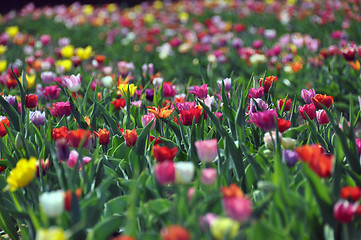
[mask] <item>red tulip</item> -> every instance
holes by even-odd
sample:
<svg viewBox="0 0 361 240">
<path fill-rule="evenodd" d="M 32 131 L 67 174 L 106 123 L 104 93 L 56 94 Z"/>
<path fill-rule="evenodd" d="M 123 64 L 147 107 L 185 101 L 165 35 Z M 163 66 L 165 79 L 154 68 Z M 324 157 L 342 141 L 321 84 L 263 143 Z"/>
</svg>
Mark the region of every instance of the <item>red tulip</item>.
<svg viewBox="0 0 361 240">
<path fill-rule="evenodd" d="M 177 153 L 178 149 L 177 147 L 171 148 L 170 148 L 166 146 L 154 146 L 153 149 L 153 155 L 157 162 L 162 162 L 168 160 L 173 161 L 174 158 Z"/>
</svg>

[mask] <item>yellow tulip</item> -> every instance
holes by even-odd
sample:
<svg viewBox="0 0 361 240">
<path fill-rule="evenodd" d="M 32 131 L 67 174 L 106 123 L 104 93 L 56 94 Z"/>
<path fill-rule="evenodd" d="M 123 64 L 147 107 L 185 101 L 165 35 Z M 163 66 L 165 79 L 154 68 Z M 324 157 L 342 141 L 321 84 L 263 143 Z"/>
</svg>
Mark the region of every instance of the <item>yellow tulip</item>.
<svg viewBox="0 0 361 240">
<path fill-rule="evenodd" d="M 19 30 L 18 26 L 9 26 L 11 27 L 7 27 L 5 30 L 6 34 L 7 32 L 8 34 L 12 39 L 19 31 Z"/>
<path fill-rule="evenodd" d="M 4 72 L 7 68 L 7 61 L 5 60 L 0 60 L 0 73 Z"/>
<path fill-rule="evenodd" d="M 72 64 L 71 60 L 67 59 L 63 59 L 65 60 L 58 60 L 55 62 L 55 66 L 58 68 L 60 67 L 66 72 L 70 70 L 72 66 Z"/>
<path fill-rule="evenodd" d="M 7 50 L 8 49 L 7 46 L 1 45 L 0 46 L 0 55 L 3 55 Z"/>
<path fill-rule="evenodd" d="M 68 58 L 70 59 L 74 54 L 74 47 L 75 46 L 69 45 L 66 46 L 61 49 L 61 54 L 64 58 Z"/>
<path fill-rule="evenodd" d="M 134 84 L 119 84 L 118 87 L 118 91 L 123 97 L 128 94 L 128 86 L 129 88 L 129 93 L 131 98 L 135 93 L 137 88 Z"/>
<path fill-rule="evenodd" d="M 50 240 L 48 239 L 55 240 L 67 240 L 68 238 L 67 234 L 66 234 L 62 228 L 56 227 L 51 227 L 48 229 L 39 229 L 37 232 L 36 236 L 36 240 Z"/>
<path fill-rule="evenodd" d="M 76 54 L 80 59 L 81 61 L 86 60 L 93 56 L 94 54 L 93 50 L 91 46 L 87 46 L 86 48 L 77 48 L 76 53 Z"/>
<path fill-rule="evenodd" d="M 154 22 L 154 15 L 149 13 L 148 13 L 144 15 L 144 20 L 146 23 L 150 23 Z"/>
<path fill-rule="evenodd" d="M 26 75 L 27 85 L 27 89 L 30 89 L 35 85 L 36 75 L 34 74 L 30 75 Z M 22 76 L 20 76 L 19 79 L 22 84 Z"/>
<path fill-rule="evenodd" d="M 107 10 L 112 13 L 116 10 L 116 5 L 113 3 L 111 3 L 107 5 Z"/>
<path fill-rule="evenodd" d="M 182 12 L 178 14 L 178 16 L 181 21 L 186 22 L 188 20 L 189 16 L 190 15 L 186 12 Z"/>
<path fill-rule="evenodd" d="M 35 157 L 31 157 L 29 160 L 25 159 L 21 159 L 17 162 L 16 166 L 10 173 L 6 180 L 8 185 L 6 186 L 4 190 L 15 191 L 19 188 L 22 188 L 26 186 L 34 179 L 36 172 L 36 163 L 37 159 Z"/>
<path fill-rule="evenodd" d="M 153 5 L 155 9 L 159 10 L 160 9 L 163 7 L 163 2 L 158 0 L 156 1 L 155 1 Z"/>
<path fill-rule="evenodd" d="M 240 225 L 240 223 L 229 218 L 221 217 L 216 219 L 211 223 L 210 230 L 213 237 L 218 240 L 224 239 L 225 236 L 227 236 L 231 239 L 232 239 L 237 235 Z"/>
<path fill-rule="evenodd" d="M 84 5 L 83 9 L 83 13 L 88 16 L 92 14 L 93 12 L 93 6 L 89 4 L 85 5 Z"/>
</svg>

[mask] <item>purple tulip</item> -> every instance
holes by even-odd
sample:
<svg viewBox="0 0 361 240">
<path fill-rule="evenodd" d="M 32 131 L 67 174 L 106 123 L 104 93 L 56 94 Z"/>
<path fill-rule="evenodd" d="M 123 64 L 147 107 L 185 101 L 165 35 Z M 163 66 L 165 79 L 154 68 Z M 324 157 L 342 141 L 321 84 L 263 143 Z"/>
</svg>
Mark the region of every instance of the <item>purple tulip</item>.
<svg viewBox="0 0 361 240">
<path fill-rule="evenodd" d="M 222 90 L 222 82 L 224 83 L 225 87 L 225 91 L 228 92 L 231 90 L 231 84 L 232 82 L 231 78 L 226 78 L 222 80 L 218 80 L 217 83 L 220 90 Z"/>
<path fill-rule="evenodd" d="M 305 89 L 302 89 L 301 92 L 301 96 L 304 101 L 308 104 L 312 103 L 312 98 L 315 97 L 316 93 L 314 88 L 313 88 L 309 90 Z"/>
<path fill-rule="evenodd" d="M 37 110 L 38 111 L 30 111 L 30 120 L 34 125 L 38 127 L 42 125 L 44 125 L 46 116 L 45 113 L 46 112 L 41 112 Z"/>
<path fill-rule="evenodd" d="M 277 111 L 275 110 L 268 110 L 263 112 L 259 112 L 253 113 L 252 111 L 249 115 L 250 122 L 253 122 L 256 126 L 260 127 L 262 131 L 267 131 L 271 130 L 275 128 L 275 118 L 277 118 Z"/>
<path fill-rule="evenodd" d="M 288 167 L 292 167 L 295 166 L 298 161 L 298 156 L 296 152 L 292 150 L 283 150 L 283 159 L 282 157 L 283 162 L 285 162 Z"/>
</svg>

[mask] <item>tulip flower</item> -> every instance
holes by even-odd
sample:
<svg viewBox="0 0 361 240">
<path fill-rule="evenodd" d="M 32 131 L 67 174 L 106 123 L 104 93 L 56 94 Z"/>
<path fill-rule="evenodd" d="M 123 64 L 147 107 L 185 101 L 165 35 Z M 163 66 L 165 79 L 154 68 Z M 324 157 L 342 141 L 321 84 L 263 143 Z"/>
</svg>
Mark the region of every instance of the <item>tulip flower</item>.
<svg viewBox="0 0 361 240">
<path fill-rule="evenodd" d="M 185 228 L 179 225 L 171 225 L 166 228 L 163 228 L 161 231 L 161 239 L 164 240 L 189 240 L 191 239 L 190 234 Z"/>
<path fill-rule="evenodd" d="M 156 122 L 156 118 L 154 114 L 152 113 L 148 113 L 144 115 L 143 115 L 141 119 L 142 125 L 144 127 L 146 127 L 149 123 L 153 121 L 152 125 L 150 129 L 154 129 L 155 127 Z"/>
<path fill-rule="evenodd" d="M 212 221 L 210 226 L 210 230 L 213 237 L 217 240 L 221 240 L 225 238 L 226 236 L 231 239 L 235 237 L 237 235 L 240 225 L 240 223 L 229 218 L 221 217 L 219 217 Z"/>
<path fill-rule="evenodd" d="M 205 99 L 207 97 L 208 93 L 208 84 L 204 84 L 200 87 L 198 86 L 194 86 L 194 90 L 188 92 L 193 94 L 200 99 Z"/>
<path fill-rule="evenodd" d="M 72 92 L 76 92 L 80 90 L 81 86 L 81 75 L 79 74 L 77 75 L 72 75 L 69 77 L 65 77 L 63 78 L 63 82 L 64 86 L 65 86 Z"/>
<path fill-rule="evenodd" d="M 25 104 L 27 108 L 36 108 L 36 107 L 38 103 L 38 98 L 37 96 L 33 94 L 28 94 L 30 95 L 26 95 L 26 104 Z"/>
<path fill-rule="evenodd" d="M 340 200 L 334 205 L 333 212 L 334 216 L 336 220 L 340 223 L 350 223 L 352 220 L 356 212 L 358 205 L 358 203 L 351 203 L 345 200 Z"/>
<path fill-rule="evenodd" d="M 45 112 L 35 111 L 30 111 L 29 116 L 30 120 L 34 125 L 38 127 L 44 125 L 46 117 L 45 114 Z"/>
<path fill-rule="evenodd" d="M 52 137 L 55 141 L 60 138 L 66 138 L 67 135 L 69 130 L 68 129 L 67 127 L 63 126 L 59 128 L 54 128 L 52 131 Z"/>
<path fill-rule="evenodd" d="M 217 139 L 213 139 L 209 140 L 197 141 L 194 143 L 196 148 L 198 157 L 201 162 L 209 163 L 213 161 L 218 155 L 218 147 L 217 143 L 218 143 Z"/>
<path fill-rule="evenodd" d="M 201 116 L 202 110 L 203 109 L 199 106 L 196 106 L 196 107 L 189 110 L 179 110 L 180 112 L 180 120 L 183 125 L 187 126 L 191 126 L 193 122 L 193 118 L 196 124 L 197 123 L 198 123 Z"/>
<path fill-rule="evenodd" d="M 285 149 L 291 150 L 295 148 L 297 140 L 295 139 L 294 139 L 287 137 L 283 137 L 282 140 L 282 147 Z"/>
<path fill-rule="evenodd" d="M 81 129 L 76 129 L 78 130 L 70 131 L 68 134 L 66 138 L 70 146 L 74 148 L 78 148 L 82 142 L 82 146 L 87 146 L 87 145 L 89 142 L 90 136 L 90 132 L 89 130 Z"/>
<path fill-rule="evenodd" d="M 45 95 L 48 99 L 55 100 L 58 98 L 59 94 L 61 89 L 57 86 L 55 85 L 53 86 L 46 86 L 44 89 L 44 97 Z"/>
<path fill-rule="evenodd" d="M 78 162 L 79 160 L 79 153 L 75 150 L 72 150 L 69 155 L 69 156 L 67 160 L 67 165 L 72 168 L 74 168 Z M 84 161 L 83 162 L 84 165 L 88 164 L 91 160 L 91 158 L 89 157 L 84 157 L 79 161 Z M 81 163 L 79 163 L 78 168 L 80 170 L 82 166 L 81 167 Z"/>
<path fill-rule="evenodd" d="M 187 183 L 191 182 L 194 176 L 195 170 L 194 164 L 191 162 L 184 162 L 180 161 L 182 162 L 177 162 L 174 164 L 175 172 L 175 182 L 178 183 Z"/>
<path fill-rule="evenodd" d="M 268 109 L 268 104 L 266 104 L 263 100 L 259 98 L 255 98 L 250 100 L 249 111 L 250 112 L 254 113 L 260 111 L 264 112 L 265 111 Z"/>
<path fill-rule="evenodd" d="M 296 152 L 292 150 L 283 150 L 282 159 L 283 163 L 284 161 L 288 167 L 292 167 L 295 166 L 298 161 L 298 156 Z"/>
<path fill-rule="evenodd" d="M 170 105 L 169 103 L 167 106 L 162 108 L 158 107 L 158 108 L 147 106 L 149 112 L 153 113 L 156 117 L 157 119 L 162 118 L 164 119 L 167 118 L 173 113 L 174 109 L 175 108 L 171 109 L 167 109 L 171 106 Z"/>
<path fill-rule="evenodd" d="M 357 186 L 352 187 L 350 186 L 346 186 L 342 188 L 340 193 L 340 197 L 346 200 L 355 202 L 360 200 L 361 196 L 361 189 Z"/>
<path fill-rule="evenodd" d="M 211 228 L 210 227 L 214 220 L 215 220 L 219 217 L 215 214 L 211 213 L 208 213 L 203 216 L 199 217 L 199 219 L 198 220 L 201 227 L 203 231 L 207 231 Z"/>
<path fill-rule="evenodd" d="M 68 101 L 66 102 L 58 102 L 54 104 L 53 103 L 53 108 L 54 108 L 57 115 L 57 116 L 61 118 L 61 117 L 66 116 L 70 116 L 71 112 L 71 108 L 69 103 Z"/>
<path fill-rule="evenodd" d="M 107 145 L 109 143 L 110 139 L 110 131 L 108 131 L 108 130 L 104 128 L 105 129 L 99 129 L 97 133 L 96 131 L 95 134 L 98 138 L 99 140 L 99 144 L 103 145 Z"/>
<path fill-rule="evenodd" d="M 306 120 L 305 113 L 306 113 L 308 117 L 312 120 L 316 117 L 316 109 L 315 105 L 311 104 L 306 104 L 303 106 L 299 106 L 299 111 L 302 117 L 302 118 Z"/>
<path fill-rule="evenodd" d="M 60 138 L 56 140 L 56 152 L 57 156 L 60 161 L 64 161 L 68 159 L 70 153 L 68 144 L 66 138 Z"/>
<path fill-rule="evenodd" d="M 129 236 L 123 235 L 118 235 L 120 236 L 110 238 L 109 240 L 137 240 L 134 238 Z"/>
<path fill-rule="evenodd" d="M 50 227 L 49 229 L 45 229 L 41 228 L 37 230 L 36 236 L 35 240 L 48 240 L 52 239 L 61 240 L 67 240 L 69 239 L 68 235 L 62 228 L 56 227 Z"/>
<path fill-rule="evenodd" d="M 126 96 L 124 95 L 128 95 L 128 87 L 129 89 L 129 96 L 131 97 L 135 94 L 137 87 L 133 84 L 119 84 L 118 87 L 118 93 L 124 97 Z"/>
<path fill-rule="evenodd" d="M 12 170 L 6 180 L 7 181 L 7 185 L 4 190 L 15 191 L 19 188 L 22 188 L 26 186 L 34 179 L 36 172 L 36 164 L 34 163 L 38 160 L 34 157 L 32 157 L 28 160 L 23 158 L 18 161 L 15 168 L 13 169 Z"/>
<path fill-rule="evenodd" d="M 205 168 L 207 169 L 203 169 L 201 173 L 201 180 L 202 184 L 207 185 L 211 185 L 215 182 L 217 175 L 217 170 L 213 168 Z"/>
<path fill-rule="evenodd" d="M 332 174 L 334 158 L 335 157 L 331 154 L 325 154 L 323 153 L 323 149 L 318 144 L 316 145 L 304 145 L 295 149 L 300 159 L 308 164 L 313 171 L 320 177 L 323 178 L 327 178 L 331 176 Z"/>
<path fill-rule="evenodd" d="M 42 193 L 39 197 L 39 202 L 42 209 L 47 216 L 51 218 L 54 218 L 60 215 L 61 215 L 64 210 L 64 196 L 63 198 L 64 192 L 61 190 L 56 190 L 58 191 L 46 192 Z"/>
<path fill-rule="evenodd" d="M 120 110 L 120 109 L 125 107 L 126 105 L 126 100 L 122 98 L 118 99 L 115 99 L 112 103 L 115 109 Z"/>
<path fill-rule="evenodd" d="M 227 215 L 228 216 L 233 219 L 240 222 L 244 222 L 244 221 L 248 220 L 252 213 L 252 201 L 244 195 L 237 185 L 233 183 L 228 187 L 222 187 L 221 191 L 223 194 L 223 207 Z"/>
<path fill-rule="evenodd" d="M 328 117 L 326 111 L 322 109 L 323 110 L 320 110 L 316 111 L 316 118 L 318 122 L 320 125 L 327 124 L 330 122 Z"/>
<path fill-rule="evenodd" d="M 316 96 L 316 93 L 314 88 L 313 88 L 309 90 L 305 89 L 302 89 L 301 92 L 301 96 L 303 100 L 304 100 L 306 104 L 311 104 L 312 102 L 312 98 Z"/>
<path fill-rule="evenodd" d="M 288 128 L 289 130 L 289 128 L 291 124 L 291 122 L 287 120 L 278 118 L 277 121 L 279 132 L 281 133 L 285 132 Z"/>
<path fill-rule="evenodd" d="M 177 93 L 175 89 L 175 85 L 172 85 L 172 84 L 168 82 L 164 82 L 163 85 L 163 97 L 174 97 Z"/>
<path fill-rule="evenodd" d="M 153 149 L 153 157 L 158 161 L 156 162 L 161 162 L 169 160 L 169 161 L 173 161 L 174 158 L 178 151 L 178 147 L 170 148 L 167 146 L 154 146 Z"/>
<path fill-rule="evenodd" d="M 256 99 L 258 98 L 262 98 L 262 97 L 264 94 L 264 88 L 262 87 L 260 87 L 256 89 L 252 87 L 249 90 L 248 98 L 252 98 Z"/>
<path fill-rule="evenodd" d="M 123 134 L 123 136 L 125 140 L 126 145 L 129 147 L 131 147 L 135 145 L 137 141 L 138 138 L 137 133 L 135 129 L 129 130 L 127 129 Z"/>
<path fill-rule="evenodd" d="M 249 115 L 250 122 L 253 122 L 256 126 L 260 127 L 262 131 L 268 131 L 274 129 L 276 125 L 275 120 L 277 116 L 277 114 L 276 110 L 266 110 L 268 111 L 260 112 L 252 113 L 252 111 Z"/>
<path fill-rule="evenodd" d="M 66 58 L 70 59 L 74 54 L 74 46 L 70 45 L 66 45 L 68 46 L 65 46 L 60 50 L 61 54 L 64 58 Z"/>
<path fill-rule="evenodd" d="M 323 109 L 322 105 L 328 108 L 333 104 L 333 98 L 334 97 L 325 95 L 317 94 L 314 98 L 313 96 L 312 101 L 317 109 Z"/>
<path fill-rule="evenodd" d="M 272 131 L 270 135 L 270 132 L 266 132 L 264 136 L 264 140 L 266 148 L 269 148 L 267 149 L 273 150 L 274 148 L 274 144 L 276 141 L 276 132 L 274 131 Z M 278 134 L 278 136 L 281 143 L 282 140 L 282 135 L 279 131 Z"/>
<path fill-rule="evenodd" d="M 290 111 L 291 110 L 291 106 L 292 104 L 291 99 L 280 99 L 281 100 L 277 100 L 277 104 L 279 109 L 281 110 L 284 104 L 285 100 L 286 100 L 286 102 L 283 110 L 286 112 Z"/>
<path fill-rule="evenodd" d="M 0 137 L 3 137 L 7 135 L 7 131 L 6 130 L 5 125 L 8 127 L 10 127 L 10 123 L 7 117 L 1 116 L 0 117 Z"/>
<path fill-rule="evenodd" d="M 42 72 L 40 76 L 40 77 L 44 84 L 49 84 L 53 82 L 55 80 L 56 74 L 50 71 L 44 71 L 46 72 Z"/>
<path fill-rule="evenodd" d="M 154 166 L 154 173 L 155 177 L 159 183 L 163 185 L 171 183 L 174 183 L 175 179 L 175 171 L 174 162 L 172 161 L 163 161 L 165 162 L 160 162 L 160 163 Z"/>
<path fill-rule="evenodd" d="M 222 82 L 224 83 L 225 87 L 225 92 L 229 92 L 231 89 L 231 85 L 232 81 L 231 78 L 226 78 L 222 80 L 218 80 L 217 83 L 218 86 L 221 91 L 222 91 Z"/>
<path fill-rule="evenodd" d="M 271 87 L 273 83 L 274 87 L 276 87 L 277 79 L 277 77 L 275 76 L 268 76 L 267 78 L 266 76 L 264 83 L 263 82 L 263 78 L 260 78 L 259 83 L 260 87 L 264 87 L 264 92 L 267 93 L 268 93 L 270 88 L 271 88 Z"/>
</svg>

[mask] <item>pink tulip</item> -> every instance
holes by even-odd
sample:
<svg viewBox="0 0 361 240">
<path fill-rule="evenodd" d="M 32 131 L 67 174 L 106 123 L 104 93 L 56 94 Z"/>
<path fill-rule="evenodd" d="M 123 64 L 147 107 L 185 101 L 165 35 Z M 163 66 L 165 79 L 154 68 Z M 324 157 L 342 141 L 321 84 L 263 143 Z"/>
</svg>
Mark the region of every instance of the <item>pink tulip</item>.
<svg viewBox="0 0 361 240">
<path fill-rule="evenodd" d="M 212 140 L 197 141 L 196 140 L 195 145 L 197 152 L 197 153 L 199 160 L 203 162 L 208 163 L 212 162 L 217 156 L 218 154 L 218 150 L 217 139 L 210 139 Z"/>
<path fill-rule="evenodd" d="M 217 176 L 217 172 L 216 169 L 212 168 L 205 168 L 207 169 L 203 169 L 201 175 L 201 182 L 205 185 L 212 185 L 215 181 Z"/>
<path fill-rule="evenodd" d="M 164 185 L 170 183 L 174 183 L 175 181 L 175 171 L 174 162 L 172 161 L 164 161 L 154 166 L 154 173 L 155 177 L 160 184 Z"/>
</svg>

